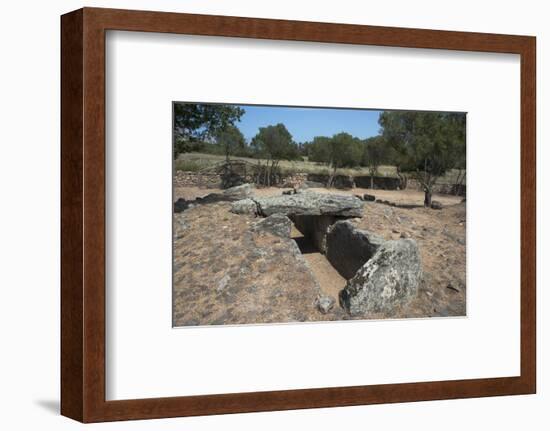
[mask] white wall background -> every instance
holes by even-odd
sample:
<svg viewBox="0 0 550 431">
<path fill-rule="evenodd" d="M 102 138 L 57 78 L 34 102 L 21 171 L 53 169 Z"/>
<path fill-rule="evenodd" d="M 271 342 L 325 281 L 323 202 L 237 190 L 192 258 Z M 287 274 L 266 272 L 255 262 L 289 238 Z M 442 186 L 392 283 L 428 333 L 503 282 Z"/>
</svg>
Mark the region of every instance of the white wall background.
<svg viewBox="0 0 550 431">
<path fill-rule="evenodd" d="M 549 217 L 549 175 L 541 169 L 550 162 L 550 151 L 542 144 L 548 140 L 550 128 L 543 122 L 550 114 L 550 87 L 543 78 L 550 75 L 550 33 L 544 2 L 533 0 L 515 1 L 475 1 L 447 2 L 420 0 L 374 1 L 310 1 L 282 0 L 266 2 L 240 0 L 180 0 L 89 1 L 85 2 L 55 0 L 44 2 L 22 0 L 4 4 L 0 21 L 2 60 L 0 71 L 0 192 L 2 207 L 0 214 L 0 315 L 2 346 L 0 358 L 0 423 L 3 429 L 77 429 L 83 426 L 58 415 L 59 397 L 59 55 L 59 15 L 82 6 L 96 6 L 351 23 L 534 35 L 538 36 L 538 143 L 539 189 L 538 221 Z M 550 422 L 550 374 L 545 366 L 550 356 L 550 343 L 545 335 L 550 325 L 550 318 L 542 311 L 550 306 L 550 295 L 543 289 L 550 279 L 550 273 L 542 267 L 549 254 L 550 230 L 539 221 L 538 262 L 539 394 L 532 396 L 491 398 L 313 410 L 91 425 L 86 429 L 183 429 L 206 430 L 237 428 L 243 430 L 298 428 L 335 429 L 388 429 L 457 430 L 487 428 L 544 430 Z"/>
</svg>

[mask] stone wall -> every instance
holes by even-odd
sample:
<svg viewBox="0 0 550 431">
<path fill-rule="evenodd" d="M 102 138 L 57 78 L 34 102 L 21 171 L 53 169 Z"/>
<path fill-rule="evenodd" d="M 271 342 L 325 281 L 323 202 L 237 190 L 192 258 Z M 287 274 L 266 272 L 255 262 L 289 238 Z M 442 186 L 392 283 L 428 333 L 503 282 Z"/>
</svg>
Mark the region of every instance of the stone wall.
<svg viewBox="0 0 550 431">
<path fill-rule="evenodd" d="M 210 173 L 201 173 L 177 170 L 175 174 L 174 179 L 174 187 L 191 187 L 222 188 L 222 179 L 220 174 Z M 277 186 L 286 188 L 299 187 L 306 181 L 318 182 L 324 184 L 328 181 L 328 175 L 301 173 L 294 173 L 280 176 Z M 370 188 L 371 180 L 370 176 L 358 176 L 354 177 L 343 175 L 335 175 L 333 182 L 334 187 L 344 189 L 356 187 L 366 188 Z M 400 182 L 398 178 L 390 177 L 374 177 L 373 181 L 374 185 L 374 189 L 391 190 L 398 190 Z M 461 185 L 457 186 L 453 184 L 436 184 L 434 187 L 434 192 L 444 194 L 455 194 L 461 196 L 466 196 L 466 185 Z M 421 185 L 415 179 L 408 179 L 407 185 L 407 189 L 422 190 Z M 253 175 L 246 175 L 246 177 L 240 177 L 237 182 L 242 183 L 255 182 Z"/>
<path fill-rule="evenodd" d="M 201 174 L 194 172 L 177 170 L 175 173 L 174 178 L 174 187 L 190 187 L 194 186 L 197 187 L 218 188 L 221 184 L 221 180 L 220 175 L 211 173 L 205 174 Z"/>
<path fill-rule="evenodd" d="M 308 174 L 306 173 L 295 173 L 293 174 L 283 175 L 282 179 L 282 183 L 281 186 L 284 187 L 296 187 L 296 188 L 303 184 L 307 179 L 308 181 Z"/>
<path fill-rule="evenodd" d="M 332 180 L 333 187 L 341 189 L 347 189 L 354 188 L 355 186 L 353 177 L 348 175 L 335 175 Z M 308 174 L 306 180 L 319 183 L 324 184 L 328 183 L 329 175 L 325 174 Z"/>
<path fill-rule="evenodd" d="M 445 194 L 451 194 L 461 196 L 466 196 L 466 185 L 462 184 L 462 185 L 439 183 L 434 185 L 433 190 L 434 193 Z M 407 188 L 422 191 L 422 186 L 418 181 L 413 179 L 409 179 L 407 184 Z"/>
<path fill-rule="evenodd" d="M 201 173 L 189 171 L 181 171 L 179 170 L 175 172 L 174 179 L 174 187 L 195 187 L 218 188 L 222 188 L 222 177 L 220 174 L 212 173 Z M 290 188 L 295 187 L 299 187 L 304 181 L 308 180 L 308 173 L 293 173 L 295 174 L 281 175 L 279 178 L 279 182 L 276 186 Z M 248 174 L 245 176 L 239 176 L 240 183 L 251 183 L 255 182 L 254 176 Z"/>
<path fill-rule="evenodd" d="M 374 189 L 391 190 L 396 190 L 400 187 L 400 182 L 399 178 L 391 177 L 387 177 L 375 176 L 372 178 L 372 182 L 374 186 Z M 371 180 L 371 176 L 355 176 L 354 179 L 356 187 L 367 188 L 371 188 Z"/>
</svg>

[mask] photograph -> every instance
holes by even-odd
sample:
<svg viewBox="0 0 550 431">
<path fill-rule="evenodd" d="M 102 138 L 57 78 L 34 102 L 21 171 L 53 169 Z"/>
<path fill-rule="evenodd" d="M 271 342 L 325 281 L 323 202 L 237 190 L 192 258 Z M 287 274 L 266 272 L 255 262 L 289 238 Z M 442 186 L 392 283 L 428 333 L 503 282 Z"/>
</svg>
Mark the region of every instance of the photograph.
<svg viewBox="0 0 550 431">
<path fill-rule="evenodd" d="M 466 316 L 466 112 L 415 111 L 173 102 L 173 327 L 382 319 L 394 319 Z"/>
</svg>

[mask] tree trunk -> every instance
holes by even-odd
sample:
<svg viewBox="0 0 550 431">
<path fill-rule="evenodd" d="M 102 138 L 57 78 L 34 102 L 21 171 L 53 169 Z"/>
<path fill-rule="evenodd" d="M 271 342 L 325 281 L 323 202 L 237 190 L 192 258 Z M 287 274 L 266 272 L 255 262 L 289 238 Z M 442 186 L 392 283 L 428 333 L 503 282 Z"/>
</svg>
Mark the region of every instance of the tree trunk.
<svg viewBox="0 0 550 431">
<path fill-rule="evenodd" d="M 370 188 L 373 189 L 374 189 L 374 177 L 372 173 L 371 172 L 370 184 Z"/>
<path fill-rule="evenodd" d="M 431 207 L 432 201 L 432 192 L 430 188 L 426 187 L 425 186 L 425 190 L 424 207 L 428 207 L 427 208 Z"/>
<path fill-rule="evenodd" d="M 402 191 L 403 190 L 407 188 L 407 182 L 408 182 L 407 178 L 401 171 L 399 166 L 396 167 L 396 168 L 398 179 L 399 177 L 399 187 Z"/>
<path fill-rule="evenodd" d="M 329 188 L 332 187 L 333 181 L 336 174 L 336 172 L 337 168 L 335 164 L 333 167 L 333 170 L 331 174 L 329 174 L 329 178 L 327 183 L 327 187 Z"/>
<path fill-rule="evenodd" d="M 460 193 L 460 190 L 462 186 L 463 182 L 465 178 L 465 171 L 462 171 L 462 169 L 460 169 L 456 179 L 455 182 L 455 188 L 454 193 L 457 197 Z"/>
</svg>

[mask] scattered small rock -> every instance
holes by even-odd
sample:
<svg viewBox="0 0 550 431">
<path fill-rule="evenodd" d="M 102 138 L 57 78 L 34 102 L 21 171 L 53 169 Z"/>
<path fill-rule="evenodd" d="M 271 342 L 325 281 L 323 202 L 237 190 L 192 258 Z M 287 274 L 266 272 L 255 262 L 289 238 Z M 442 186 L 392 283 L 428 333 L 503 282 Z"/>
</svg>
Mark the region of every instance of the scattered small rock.
<svg viewBox="0 0 550 431">
<path fill-rule="evenodd" d="M 323 295 L 323 296 L 318 297 L 316 301 L 316 305 L 318 309 L 321 313 L 326 314 L 332 309 L 335 303 L 335 301 L 333 297 Z"/>
<path fill-rule="evenodd" d="M 431 208 L 437 210 L 442 210 L 443 208 L 443 204 L 442 206 L 441 202 L 433 200 L 431 204 Z"/>
<path fill-rule="evenodd" d="M 217 289 L 215 289 L 219 292 L 221 292 L 225 290 L 231 278 L 229 275 L 230 274 L 225 274 L 220 280 L 218 283 Z"/>
<path fill-rule="evenodd" d="M 364 194 L 363 196 L 363 200 L 368 201 L 374 202 L 376 199 L 377 198 L 373 195 L 369 194 Z"/>
<path fill-rule="evenodd" d="M 455 287 L 450 283 L 448 284 L 447 284 L 446 288 L 455 292 L 458 293 L 461 291 Z"/>
</svg>

